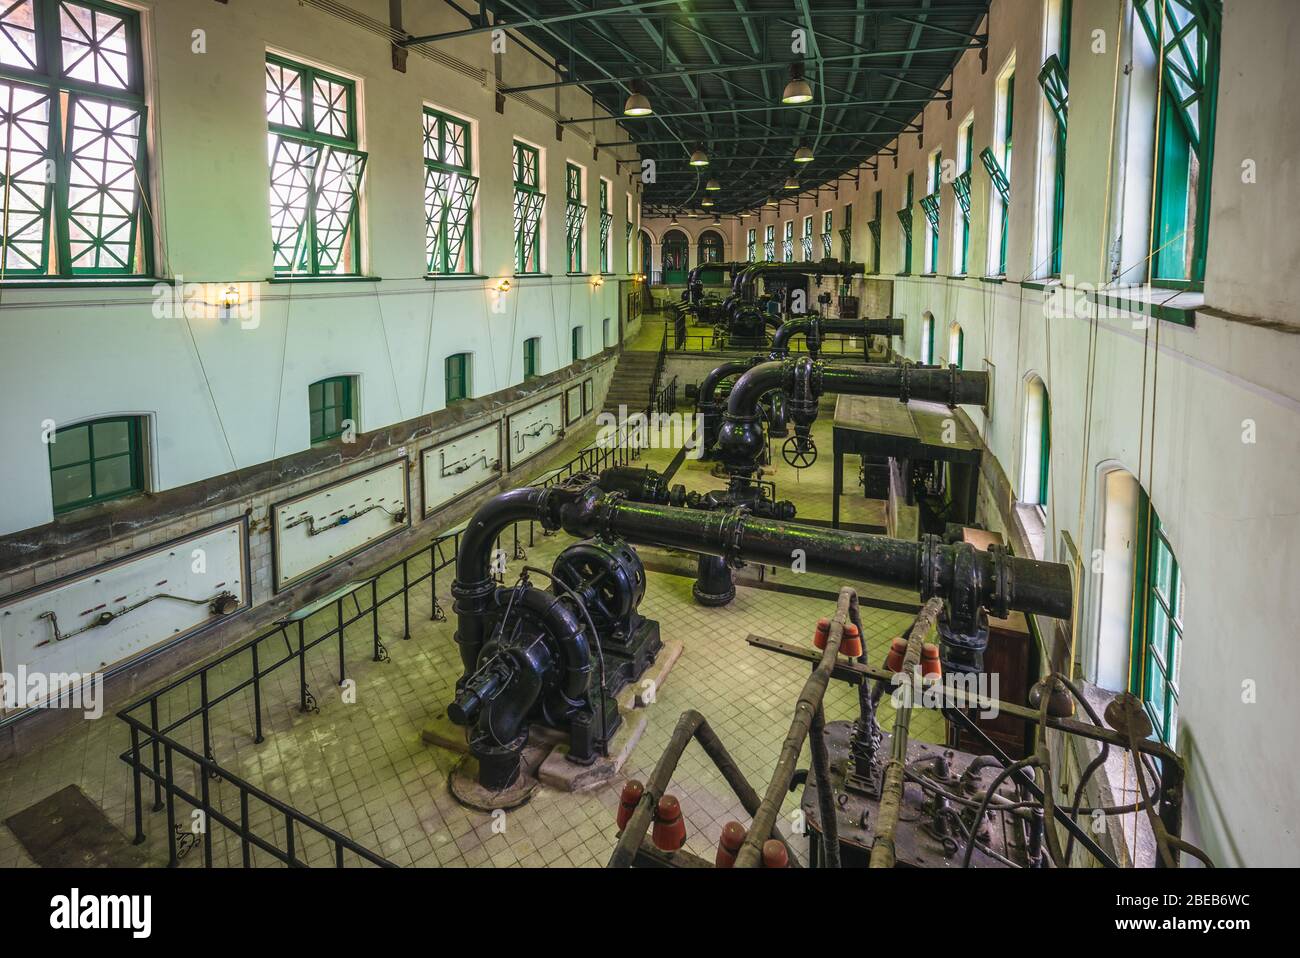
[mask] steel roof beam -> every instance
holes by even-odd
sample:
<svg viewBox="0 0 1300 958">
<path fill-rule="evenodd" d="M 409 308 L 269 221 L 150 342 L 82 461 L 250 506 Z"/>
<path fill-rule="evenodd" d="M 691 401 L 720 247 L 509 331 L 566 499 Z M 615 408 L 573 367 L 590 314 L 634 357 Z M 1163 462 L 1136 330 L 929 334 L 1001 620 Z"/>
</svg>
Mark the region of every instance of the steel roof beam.
<svg viewBox="0 0 1300 958">
<path fill-rule="evenodd" d="M 398 46 L 405 47 L 480 34 L 500 30 L 516 30 L 528 27 L 541 27 L 551 24 L 633 13 L 652 8 L 675 4 L 679 0 L 639 0 L 630 9 L 626 6 L 585 10 L 566 14 L 552 14 L 540 16 L 526 16 L 523 20 L 493 23 L 435 34 L 408 37 L 396 42 Z"/>
<path fill-rule="evenodd" d="M 559 81 L 500 88 L 502 94 L 531 92 L 559 87 L 604 85 L 608 83 L 627 84 L 636 81 L 679 78 L 701 75 L 711 75 L 746 71 L 786 68 L 797 59 L 720 65 L 682 64 L 682 69 L 620 77 L 609 76 L 605 78 L 574 78 Z M 819 62 L 832 62 L 863 58 L 909 57 L 919 54 L 951 53 L 980 48 L 980 44 L 971 42 L 964 44 L 922 48 L 863 52 L 821 57 Z M 936 68 L 936 72 L 951 72 L 945 69 Z"/>
</svg>

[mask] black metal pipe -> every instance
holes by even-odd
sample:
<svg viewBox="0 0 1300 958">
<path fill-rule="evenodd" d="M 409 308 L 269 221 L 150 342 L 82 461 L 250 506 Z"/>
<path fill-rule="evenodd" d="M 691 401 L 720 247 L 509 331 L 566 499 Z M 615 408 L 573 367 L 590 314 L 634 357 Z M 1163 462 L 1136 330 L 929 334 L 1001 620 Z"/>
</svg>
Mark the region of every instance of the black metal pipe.
<svg viewBox="0 0 1300 958">
<path fill-rule="evenodd" d="M 720 556 L 735 564 L 746 561 L 785 566 L 800 549 L 808 571 L 917 590 L 923 600 L 936 596 L 944 599 L 955 627 L 977 618 L 981 608 L 1003 618 L 1013 610 L 1067 619 L 1071 613 L 1072 585 L 1068 566 L 1011 556 L 1002 550 L 978 550 L 968 543 L 945 544 L 935 535 L 917 542 L 752 516 L 741 510 L 705 511 L 624 501 L 590 485 L 584 488 L 553 487 L 554 504 L 538 514 L 543 523 L 557 519 L 566 532 L 579 537 L 615 536 L 633 544 L 643 544 Z"/>
<path fill-rule="evenodd" d="M 779 327 L 773 337 L 770 353 L 772 359 L 778 359 L 788 355 L 791 341 L 795 335 L 803 334 L 808 342 L 810 353 L 815 352 L 815 343 L 817 338 L 815 334 L 815 323 L 812 317 L 790 319 Z"/>
<path fill-rule="evenodd" d="M 525 487 L 503 493 L 487 501 L 473 516 L 461 534 L 456 557 L 456 574 L 451 589 L 459 622 L 455 637 L 464 667 L 463 679 L 475 671 L 484 638 L 484 613 L 488 610 L 495 585 L 491 570 L 492 551 L 499 534 L 513 523 L 536 518 L 546 498 L 544 489 Z"/>
<path fill-rule="evenodd" d="M 892 337 L 904 335 L 904 319 L 897 317 L 887 317 L 875 319 L 840 319 L 820 318 L 818 322 L 819 332 L 823 335 L 830 333 L 864 336 L 869 335 L 878 335 Z"/>
</svg>

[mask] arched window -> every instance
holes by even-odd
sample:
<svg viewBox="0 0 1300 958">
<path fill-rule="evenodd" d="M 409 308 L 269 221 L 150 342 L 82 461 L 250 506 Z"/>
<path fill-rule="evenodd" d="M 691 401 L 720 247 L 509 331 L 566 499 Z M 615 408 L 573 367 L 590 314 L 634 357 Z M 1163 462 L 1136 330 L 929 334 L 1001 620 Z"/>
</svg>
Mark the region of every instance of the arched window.
<svg viewBox="0 0 1300 958">
<path fill-rule="evenodd" d="M 144 489 L 143 428 L 140 417 L 127 416 L 100 419 L 57 429 L 48 445 L 53 507 L 56 514 L 94 503 L 124 496 Z"/>
<path fill-rule="evenodd" d="M 651 247 L 652 247 L 650 235 L 643 229 L 640 233 L 640 260 L 636 272 L 648 275 L 652 269 L 652 256 Z"/>
<path fill-rule="evenodd" d="M 1022 438 L 1023 458 L 1020 488 L 1020 503 L 1030 505 L 1045 506 L 1048 499 L 1050 456 L 1050 403 L 1046 386 L 1040 378 L 1033 376 L 1027 381 L 1023 433 Z"/>
<path fill-rule="evenodd" d="M 723 237 L 713 230 L 707 230 L 700 235 L 698 243 L 698 260 L 699 264 L 712 263 L 721 263 L 723 258 Z"/>
<path fill-rule="evenodd" d="M 934 330 L 935 322 L 932 313 L 926 312 L 923 316 L 921 327 L 921 339 L 919 361 L 921 365 L 932 365 L 934 361 Z"/>
<path fill-rule="evenodd" d="M 678 230 L 671 230 L 663 236 L 661 251 L 663 282 L 668 285 L 685 283 L 688 269 L 689 242 L 685 234 Z"/>
<path fill-rule="evenodd" d="M 354 377 L 343 376 L 326 379 L 309 385 L 309 404 L 311 436 L 311 443 L 325 442 L 342 436 L 351 424 L 355 430 L 356 409 Z"/>
<path fill-rule="evenodd" d="M 951 323 L 949 330 L 948 355 L 948 363 L 959 368 L 963 368 L 964 346 L 964 333 L 960 325 L 956 323 Z"/>
<path fill-rule="evenodd" d="M 540 345 L 541 341 L 539 337 L 533 337 L 525 340 L 523 344 L 523 377 L 525 381 L 540 374 Z"/>
<path fill-rule="evenodd" d="M 1101 477 L 1099 487 L 1103 500 L 1101 517 L 1101 569 L 1097 584 L 1095 665 L 1091 676 L 1095 684 L 1115 692 L 1129 688 L 1130 648 L 1133 635 L 1132 619 L 1137 550 L 1137 527 L 1141 490 L 1136 478 L 1124 468 L 1112 468 Z"/>
<path fill-rule="evenodd" d="M 446 405 L 469 398 L 471 394 L 471 378 L 470 353 L 459 353 L 447 357 L 445 361 L 445 391 Z"/>
</svg>

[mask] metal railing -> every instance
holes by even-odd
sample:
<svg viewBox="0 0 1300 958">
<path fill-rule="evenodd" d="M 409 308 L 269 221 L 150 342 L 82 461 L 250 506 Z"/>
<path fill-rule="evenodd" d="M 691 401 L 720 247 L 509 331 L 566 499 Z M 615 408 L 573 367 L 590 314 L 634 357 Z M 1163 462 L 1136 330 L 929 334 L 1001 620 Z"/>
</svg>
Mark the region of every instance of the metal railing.
<svg viewBox="0 0 1300 958">
<path fill-rule="evenodd" d="M 662 388 L 658 390 L 653 399 L 648 413 L 661 415 L 670 414 L 676 412 L 678 383 L 678 378 L 675 374 Z"/>
<path fill-rule="evenodd" d="M 682 352 L 700 352 L 741 351 L 749 353 L 767 352 L 770 348 L 772 340 L 770 335 L 765 335 L 761 348 L 750 341 L 744 346 L 729 345 L 725 333 L 714 331 L 690 333 L 686 331 L 683 322 L 681 330 L 674 334 L 674 350 Z M 819 350 L 819 355 L 866 358 L 866 344 L 862 337 L 847 337 L 837 334 L 826 334 L 822 339 Z M 800 335 L 787 344 L 791 355 L 808 355 L 806 340 Z"/>
<path fill-rule="evenodd" d="M 345 684 L 347 659 L 345 642 L 348 627 L 370 619 L 370 649 L 374 663 L 391 661 L 380 631 L 379 612 L 387 604 L 402 601 L 403 640 L 410 640 L 411 592 L 428 582 L 431 622 L 447 618 L 437 599 L 437 575 L 455 562 L 463 527 L 458 526 L 366 578 L 352 582 L 310 604 L 268 629 L 123 708 L 116 714 L 129 727 L 130 747 L 118 757 L 132 769 L 134 844 L 144 843 L 145 788 L 152 788 L 152 812 L 167 811 L 168 867 L 175 867 L 192 848 L 202 844 L 204 867 L 213 867 L 213 825 L 221 825 L 238 840 L 243 867 L 252 867 L 255 848 L 289 867 L 307 867 L 298 833 L 329 844 L 335 868 L 355 862 L 393 868 L 392 862 L 224 768 L 214 755 L 212 709 L 251 689 L 254 744 L 265 741 L 263 697 L 267 678 L 284 666 L 297 662 L 298 712 L 319 713 L 320 707 L 308 681 L 306 653 L 329 642 L 337 642 L 338 683 Z M 622 423 L 613 434 L 603 434 L 561 466 L 542 475 L 529 485 L 548 487 L 582 473 L 594 473 L 613 465 L 625 465 L 640 456 L 640 436 L 635 423 Z M 535 546 L 535 526 L 532 520 L 511 526 L 514 559 L 526 558 L 520 526 L 525 524 L 527 546 Z M 283 843 L 257 833 L 255 819 L 268 818 L 283 824 Z M 216 692 L 222 673 L 246 656 L 251 668 Z M 226 813 L 220 800 L 222 783 L 237 791 L 239 813 Z M 198 718 L 201 746 L 196 750 L 179 739 Z M 333 620 L 319 635 L 309 637 L 308 625 L 328 616 Z M 393 590 L 381 594 L 380 580 L 401 574 Z M 188 828 L 181 824 L 179 803 L 189 806 Z M 177 776 L 188 769 L 196 784 L 186 787 Z M 169 706 L 179 701 L 181 714 L 172 717 Z M 350 603 L 354 611 L 346 615 L 345 604 Z M 675 398 L 676 379 L 669 385 Z"/>
<path fill-rule="evenodd" d="M 646 411 L 649 412 L 654 406 L 659 389 L 660 382 L 665 365 L 668 346 L 668 320 L 665 319 L 663 330 L 656 360 L 655 368 L 649 391 Z"/>
</svg>

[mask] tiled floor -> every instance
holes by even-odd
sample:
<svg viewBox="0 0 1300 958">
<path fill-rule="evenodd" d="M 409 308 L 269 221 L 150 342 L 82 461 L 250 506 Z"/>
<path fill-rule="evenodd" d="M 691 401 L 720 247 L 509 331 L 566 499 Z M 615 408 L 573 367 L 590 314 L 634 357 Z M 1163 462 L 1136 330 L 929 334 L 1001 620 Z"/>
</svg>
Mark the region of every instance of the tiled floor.
<svg viewBox="0 0 1300 958">
<path fill-rule="evenodd" d="M 225 769 L 398 864 L 424 866 L 603 866 L 615 842 L 614 812 L 623 777 L 648 778 L 682 711 L 694 707 L 706 716 L 758 792 L 764 790 L 792 714 L 794 699 L 807 674 L 806 665 L 747 646 L 746 635 L 754 633 L 801 644 L 809 641 L 816 619 L 833 612 L 833 601 L 742 586 L 730 607 L 708 610 L 693 603 L 689 578 L 651 572 L 642 612 L 660 622 L 665 637 L 683 642 L 685 652 L 648 711 L 648 728 L 616 783 L 583 795 L 543 789 L 526 805 L 497 818 L 461 807 L 448 793 L 447 777 L 458 756 L 423 743 L 420 734 L 434 713 L 448 703 L 460 666 L 453 640 L 454 621 L 431 622 L 428 589 L 411 594 L 412 638 L 402 640 L 402 606 L 395 602 L 381 609 L 380 628 L 392 661 L 371 662 L 369 618 L 347 629 L 345 655 L 348 678 L 355 680 L 355 702 L 346 702 L 338 687 L 337 643 L 327 642 L 308 653 L 308 681 L 321 712 L 299 713 L 296 663 L 280 668 L 262 683 L 265 742 L 254 744 L 251 692 L 238 693 L 212 710 L 212 751 Z M 129 746 L 126 726 L 114 717 L 88 723 L 37 751 L 0 766 L 0 821 L 70 783 L 77 783 L 127 835 L 133 832 L 131 775 L 117 756 Z M 711 859 L 723 822 L 747 817 L 703 752 L 690 746 L 672 784 L 688 823 L 687 849 Z M 794 497 L 803 516 L 829 517 L 830 459 L 825 455 L 812 470 L 796 475 L 782 462 L 775 471 L 779 495 Z M 889 639 L 907 627 L 910 615 L 863 607 L 871 658 L 881 661 Z M 331 865 L 333 851 L 326 840 L 299 826 L 295 834 L 298 855 L 313 865 Z M 145 809 L 147 848 L 158 865 L 167 861 L 166 815 Z M 210 829 L 216 865 L 240 865 L 242 850 L 230 831 L 215 823 Z M 249 817 L 260 835 L 284 848 L 284 818 L 253 802 Z M 209 691 L 213 697 L 249 673 L 250 659 L 240 655 L 213 673 Z M 856 695 L 850 687 L 834 683 L 826 699 L 828 720 L 855 715 Z M 0 868 L 34 864 L 7 827 L 0 825 Z M 529 564 L 547 566 L 570 538 L 538 536 L 527 550 Z M 163 699 L 162 721 L 196 707 L 198 691 L 194 683 Z M 226 814 L 239 817 L 239 793 L 229 781 L 210 780 L 207 786 Z M 688 462 L 677 480 L 699 489 L 721 488 L 704 464 Z M 942 721 L 929 712 L 913 716 L 912 734 L 921 740 L 942 741 Z M 176 756 L 176 781 L 197 792 L 200 786 L 192 765 Z M 916 595 L 859 584 L 861 594 L 914 603 Z M 177 734 L 187 746 L 201 751 L 200 723 L 194 719 Z M 838 582 L 811 575 L 799 577 L 799 585 L 835 592 Z M 441 606 L 451 610 L 449 569 L 438 578 Z M 668 461 L 672 450 L 647 450 L 643 462 L 653 465 Z M 877 522 L 858 498 L 849 519 Z M 182 857 L 182 868 L 202 865 L 201 847 Z M 188 829 L 191 808 L 178 801 L 176 820 Z M 274 658 L 274 642 L 261 645 L 263 667 Z M 267 854 L 253 851 L 255 864 L 275 864 Z M 887 698 L 880 719 L 887 726 L 891 719 Z M 787 814 L 797 806 L 797 794 L 786 799 Z M 791 581 L 793 574 L 779 570 L 776 582 Z M 846 488 L 856 489 L 856 475 L 847 475 Z"/>
</svg>

